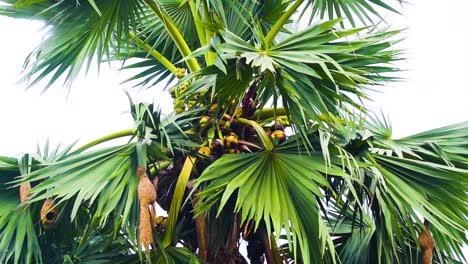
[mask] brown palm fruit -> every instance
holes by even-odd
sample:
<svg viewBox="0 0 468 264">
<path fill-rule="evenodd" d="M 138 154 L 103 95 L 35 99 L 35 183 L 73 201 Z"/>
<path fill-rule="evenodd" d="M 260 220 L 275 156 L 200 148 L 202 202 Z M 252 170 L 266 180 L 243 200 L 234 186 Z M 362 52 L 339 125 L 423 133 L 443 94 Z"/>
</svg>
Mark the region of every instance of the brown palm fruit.
<svg viewBox="0 0 468 264">
<path fill-rule="evenodd" d="M 223 152 L 224 144 L 222 140 L 218 139 L 213 139 L 210 145 L 211 150 L 212 149 L 215 154 L 219 154 Z"/>
<path fill-rule="evenodd" d="M 275 131 L 271 133 L 271 138 L 275 141 L 281 143 L 285 141 L 286 139 L 286 135 L 284 131 L 280 130 L 275 130 Z"/>
<path fill-rule="evenodd" d="M 55 224 L 58 216 L 58 210 L 54 202 L 51 198 L 48 198 L 44 203 L 40 211 L 41 221 L 45 229 L 49 229 L 53 227 L 54 227 Z"/>
<path fill-rule="evenodd" d="M 281 124 L 275 124 L 271 129 L 272 132 L 278 130 L 284 131 L 285 129 L 283 125 Z"/>
<path fill-rule="evenodd" d="M 20 200 L 22 204 L 22 206 L 26 206 L 28 204 L 24 202 L 32 195 L 29 193 L 28 193 L 31 188 L 31 184 L 28 182 L 20 185 Z"/>
<path fill-rule="evenodd" d="M 168 91 L 173 99 L 174 98 L 176 97 L 176 89 L 178 88 L 175 87 L 171 87 L 173 88 L 169 88 Z"/>
<path fill-rule="evenodd" d="M 242 108 L 237 108 L 234 114 L 234 116 L 239 117 L 241 117 L 243 113 L 243 112 Z"/>
<path fill-rule="evenodd" d="M 139 176 L 138 195 L 139 200 L 140 204 L 140 220 L 139 227 L 140 241 L 141 245 L 145 248 L 149 248 L 149 245 L 153 243 L 152 228 L 150 218 L 149 206 L 153 204 L 156 200 L 156 191 L 154 186 L 149 179 L 145 168 L 141 166 L 137 166 L 137 175 Z"/>
<path fill-rule="evenodd" d="M 429 223 L 426 219 L 424 222 L 425 228 L 420 233 L 418 239 L 420 247 L 422 251 L 423 258 L 422 260 L 422 264 L 431 264 L 432 262 L 433 250 L 435 246 L 435 242 L 430 232 L 429 227 Z"/>
</svg>

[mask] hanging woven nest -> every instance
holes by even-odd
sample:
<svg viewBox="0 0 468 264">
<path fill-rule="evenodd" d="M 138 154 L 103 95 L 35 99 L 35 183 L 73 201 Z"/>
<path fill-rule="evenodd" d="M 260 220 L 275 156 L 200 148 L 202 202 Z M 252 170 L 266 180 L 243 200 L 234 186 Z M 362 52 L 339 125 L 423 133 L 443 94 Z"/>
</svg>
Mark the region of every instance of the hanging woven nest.
<svg viewBox="0 0 468 264">
<path fill-rule="evenodd" d="M 150 217 L 150 208 L 156 200 L 156 191 L 154 186 L 149 179 L 145 168 L 141 166 L 138 166 L 137 171 L 137 175 L 139 176 L 138 195 L 139 200 L 140 204 L 140 218 L 139 227 L 140 243 L 144 248 L 149 249 L 149 245 L 153 243 L 152 228 Z"/>
<path fill-rule="evenodd" d="M 41 221 L 45 229 L 49 229 L 55 226 L 56 221 L 58 216 L 58 210 L 54 202 L 51 198 L 48 198 L 44 203 L 41 209 L 40 216 L 41 214 Z"/>
<path fill-rule="evenodd" d="M 28 182 L 20 185 L 20 200 L 22 204 L 22 206 L 26 206 L 28 204 L 24 202 L 32 195 L 29 193 L 28 193 L 31 188 L 31 184 Z"/>
<path fill-rule="evenodd" d="M 139 181 L 138 190 L 138 196 L 140 203 L 141 204 L 145 204 L 149 205 L 155 202 L 156 200 L 156 191 L 154 186 L 150 180 L 149 179 L 145 168 L 141 166 L 138 166 L 137 171 L 137 173 L 140 179 Z"/>
<path fill-rule="evenodd" d="M 424 222 L 425 228 L 420 233 L 418 239 L 420 247 L 422 251 L 423 259 L 422 263 L 425 264 L 431 264 L 432 262 L 433 250 L 435 246 L 435 242 L 434 239 L 431 234 L 429 228 L 429 223 L 426 219 Z"/>
</svg>

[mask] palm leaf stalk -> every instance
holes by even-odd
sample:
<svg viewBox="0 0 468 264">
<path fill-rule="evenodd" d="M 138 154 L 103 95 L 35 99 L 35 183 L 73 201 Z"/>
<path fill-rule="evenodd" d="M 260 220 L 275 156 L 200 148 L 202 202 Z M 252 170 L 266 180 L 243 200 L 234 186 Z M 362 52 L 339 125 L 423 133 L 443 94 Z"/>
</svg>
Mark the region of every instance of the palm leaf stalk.
<svg viewBox="0 0 468 264">
<path fill-rule="evenodd" d="M 126 81 L 149 88 L 165 82 L 173 99 L 173 113 L 162 113 L 152 104 L 130 102 L 130 111 L 135 123 L 133 129 L 115 132 L 74 149 L 74 145 L 52 148 L 47 144 L 36 152 L 16 158 L 0 156 L 0 263 L 249 263 L 395 263 L 466 263 L 462 248 L 466 243 L 467 218 L 466 193 L 468 183 L 468 122 L 435 129 L 400 139 L 393 139 L 390 121 L 371 114 L 362 104 L 373 90 L 388 82 L 399 80 L 393 63 L 400 60 L 401 51 L 394 48 L 401 31 L 381 27 L 382 9 L 398 13 L 393 1 L 360 0 L 338 1 L 250 1 L 181 0 L 95 1 L 43 1 L 3 0 L 0 15 L 44 21 L 49 31 L 43 42 L 27 59 L 25 79 L 33 86 L 45 78 L 48 87 L 62 76 L 71 83 L 82 68 L 90 69 L 92 60 L 130 62 L 122 68 L 140 71 Z M 128 136 L 128 143 L 104 148 L 101 143 Z M 295 14 L 310 18 L 297 30 L 292 25 Z M 247 243 L 247 252 L 241 251 L 242 240 Z M 356 28 L 357 20 L 364 26 Z"/>
</svg>

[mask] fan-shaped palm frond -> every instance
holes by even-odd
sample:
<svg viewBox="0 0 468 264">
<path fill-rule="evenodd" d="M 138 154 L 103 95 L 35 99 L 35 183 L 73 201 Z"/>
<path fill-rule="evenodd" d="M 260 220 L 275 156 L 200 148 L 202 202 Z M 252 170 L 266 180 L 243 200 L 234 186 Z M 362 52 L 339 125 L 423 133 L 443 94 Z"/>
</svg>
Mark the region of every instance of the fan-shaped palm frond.
<svg viewBox="0 0 468 264">
<path fill-rule="evenodd" d="M 255 229 L 264 221 L 268 233 L 276 232 L 277 238 L 284 231 L 288 239 L 288 243 L 292 243 L 301 250 L 303 261 L 307 263 L 311 261 L 316 262 L 323 258 L 335 260 L 334 251 L 329 234 L 321 217 L 320 210 L 317 200 L 323 196 L 319 187 L 326 188 L 329 184 L 326 179 L 327 175 L 348 178 L 350 177 L 336 165 L 327 166 L 320 153 L 307 154 L 303 148 L 304 153 L 298 152 L 298 149 L 286 142 L 284 147 L 280 147 L 272 151 L 261 152 L 253 154 L 231 155 L 224 156 L 207 168 L 197 182 L 197 186 L 207 184 L 198 195 L 201 202 L 196 209 L 199 213 L 208 210 L 214 205 L 219 214 L 228 202 L 235 203 L 234 211 L 240 213 L 242 224 L 252 220 L 255 224 Z M 323 256 L 324 249 L 327 248 L 327 256 Z M 318 243 L 317 238 L 328 242 Z"/>
<path fill-rule="evenodd" d="M 330 1 L 326 0 L 321 0 L 317 1 L 305 1 L 304 13 L 310 14 L 310 20 L 316 17 L 332 19 L 338 17 L 346 17 L 353 26 L 355 26 L 357 20 L 364 24 L 371 23 L 377 19 L 384 20 L 381 10 L 386 10 L 392 12 L 399 13 L 399 12 L 394 5 L 397 3 L 401 4 L 405 1 L 399 0 L 392 1 L 370 0 L 360 0 L 344 1 L 334 0 Z"/>
</svg>

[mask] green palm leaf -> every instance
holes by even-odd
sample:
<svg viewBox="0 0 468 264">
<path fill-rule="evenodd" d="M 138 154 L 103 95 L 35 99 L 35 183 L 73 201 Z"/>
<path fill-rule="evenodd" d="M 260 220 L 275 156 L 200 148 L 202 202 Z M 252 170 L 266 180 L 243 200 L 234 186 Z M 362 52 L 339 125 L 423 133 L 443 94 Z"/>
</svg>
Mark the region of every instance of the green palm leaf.
<svg viewBox="0 0 468 264">
<path fill-rule="evenodd" d="M 117 50 L 129 43 L 128 32 L 136 26 L 136 21 L 140 19 L 141 1 L 130 1 L 120 0 L 118 1 L 102 1 L 97 5 L 92 1 L 84 2 L 77 6 L 75 1 L 62 1 L 58 2 L 52 1 L 29 2 L 22 4 L 13 3 L 16 7 L 7 7 L 0 11 L 12 16 L 24 17 L 24 14 L 29 14 L 29 18 L 43 20 L 47 25 L 51 26 L 50 31 L 43 43 L 29 56 L 25 64 L 31 67 L 24 79 L 25 80 L 31 79 L 30 86 L 34 85 L 47 76 L 50 76 L 46 89 L 62 75 L 66 76 L 65 80 L 69 83 L 74 80 L 84 66 L 89 69 L 93 58 L 99 63 L 108 55 L 111 48 L 111 41 L 117 40 L 115 44 Z M 100 10 L 100 15 L 96 10 Z"/>
<path fill-rule="evenodd" d="M 391 12 L 399 13 L 392 4 L 397 3 L 401 4 L 405 1 L 400 0 L 390 1 L 393 3 L 386 3 L 389 1 L 375 0 L 353 0 L 349 1 L 333 0 L 320 0 L 318 1 L 305 1 L 304 13 L 310 14 L 310 20 L 316 17 L 332 19 L 338 17 L 346 17 L 354 27 L 356 24 L 356 18 L 363 24 L 370 22 L 372 23 L 376 18 L 383 20 L 383 17 L 377 8 L 385 9 Z"/>
<path fill-rule="evenodd" d="M 88 203 L 92 207 L 96 202 L 96 207 L 95 217 L 103 224 L 111 214 L 121 215 L 122 219 L 116 217 L 116 227 L 127 225 L 136 226 L 134 222 L 128 223 L 130 214 L 134 213 L 136 206 L 136 191 L 138 184 L 138 178 L 136 175 L 136 165 L 135 146 L 131 144 L 75 155 L 50 165 L 44 168 L 31 173 L 26 179 L 31 182 L 40 181 L 31 191 L 32 195 L 31 202 L 35 202 L 49 198 L 53 198 L 57 200 L 57 205 L 69 200 L 74 200 L 73 208 L 71 211 L 71 219 L 74 219 L 80 207 L 83 203 Z"/>
</svg>

